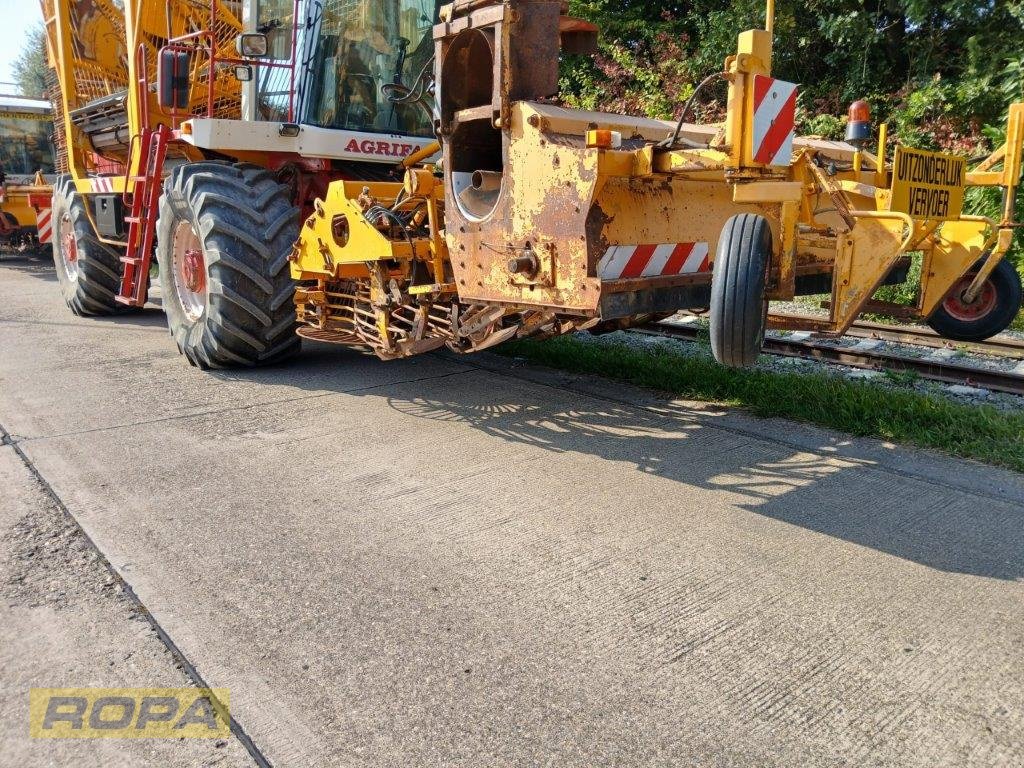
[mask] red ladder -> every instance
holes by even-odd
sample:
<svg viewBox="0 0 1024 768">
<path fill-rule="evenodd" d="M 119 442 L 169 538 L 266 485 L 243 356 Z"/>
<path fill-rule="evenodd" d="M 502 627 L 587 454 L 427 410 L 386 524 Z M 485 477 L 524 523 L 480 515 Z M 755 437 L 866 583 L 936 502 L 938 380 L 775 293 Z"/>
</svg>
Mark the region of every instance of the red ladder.
<svg viewBox="0 0 1024 768">
<path fill-rule="evenodd" d="M 168 126 L 160 125 L 155 129 L 144 128 L 139 137 L 140 175 L 127 177 L 126 190 L 134 182 L 134 190 L 131 196 L 131 213 L 124 219 L 129 225 L 127 248 L 120 261 L 124 264 L 120 292 L 116 299 L 119 303 L 139 307 L 145 304 L 148 292 L 149 272 L 154 245 L 156 222 L 163 181 L 162 176 L 167 147 L 171 134 Z"/>
</svg>

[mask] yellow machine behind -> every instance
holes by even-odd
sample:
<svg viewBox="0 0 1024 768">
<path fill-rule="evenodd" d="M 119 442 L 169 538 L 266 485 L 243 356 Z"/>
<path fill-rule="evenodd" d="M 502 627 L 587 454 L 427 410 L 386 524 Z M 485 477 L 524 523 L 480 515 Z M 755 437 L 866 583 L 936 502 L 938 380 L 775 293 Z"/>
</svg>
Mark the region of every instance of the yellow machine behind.
<svg viewBox="0 0 1024 768">
<path fill-rule="evenodd" d="M 50 246 L 52 232 L 51 199 L 54 174 L 54 155 L 51 137 L 53 130 L 51 108 L 47 102 L 18 96 L 0 95 L 0 249 L 22 252 Z"/>
<path fill-rule="evenodd" d="M 54 102 L 58 155 L 78 194 L 133 192 L 146 160 L 137 140 L 147 119 L 152 127 L 174 124 L 174 117 L 160 108 L 156 94 L 151 86 L 142 97 L 139 80 L 156 71 L 157 56 L 169 35 L 183 35 L 197 29 L 210 28 L 219 50 L 230 51 L 242 28 L 237 3 L 214 0 L 218 23 L 211 25 L 209 0 L 175 0 L 168 2 L 129 0 L 128 12 L 112 0 L 41 0 L 47 35 L 49 59 L 57 77 L 61 98 Z M 214 73 L 213 89 L 217 116 L 239 117 L 241 100 L 239 84 L 227 71 Z M 188 78 L 195 84 L 191 104 L 181 110 L 186 115 L 206 104 L 210 75 L 197 61 Z M 202 156 L 179 147 L 184 160 L 200 160 Z"/>
</svg>

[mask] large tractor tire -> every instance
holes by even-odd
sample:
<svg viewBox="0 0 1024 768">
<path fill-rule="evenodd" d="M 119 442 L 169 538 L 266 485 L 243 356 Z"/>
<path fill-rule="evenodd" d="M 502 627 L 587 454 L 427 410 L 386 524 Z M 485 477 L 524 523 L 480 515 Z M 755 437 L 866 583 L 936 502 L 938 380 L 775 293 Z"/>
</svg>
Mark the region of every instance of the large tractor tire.
<svg viewBox="0 0 1024 768">
<path fill-rule="evenodd" d="M 119 314 L 127 310 L 127 306 L 115 301 L 120 289 L 122 272 L 121 251 L 115 247 L 106 245 L 99 240 L 88 217 L 85 200 L 76 190 L 70 176 L 61 176 L 55 184 L 52 201 L 52 217 L 53 225 L 52 250 L 58 279 L 64 299 L 74 314 L 81 316 L 103 316 Z"/>
<path fill-rule="evenodd" d="M 710 334 L 712 351 L 716 360 L 723 365 L 736 368 L 751 366 L 756 362 L 763 344 L 768 304 L 765 294 L 767 274 L 772 252 L 772 234 L 766 218 L 752 214 L 740 214 L 731 217 L 726 223 L 718 243 L 713 269 L 710 314 Z"/>
<path fill-rule="evenodd" d="M 1004 259 L 996 266 L 974 301 L 969 303 L 964 301 L 963 294 L 970 285 L 977 273 L 974 269 L 959 281 L 927 321 L 930 327 L 945 338 L 961 341 L 980 341 L 991 337 L 1005 330 L 1020 312 L 1022 301 L 1022 288 L 1020 275 L 1012 264 Z"/>
<path fill-rule="evenodd" d="M 282 362 L 300 349 L 294 302 L 295 285 L 289 273 L 289 256 L 299 230 L 299 210 L 292 204 L 288 188 L 277 183 L 273 175 L 260 167 L 244 164 L 201 162 L 178 167 L 165 182 L 157 229 L 157 254 L 163 303 L 170 331 L 180 350 L 192 365 L 205 369 L 270 365 Z"/>
</svg>

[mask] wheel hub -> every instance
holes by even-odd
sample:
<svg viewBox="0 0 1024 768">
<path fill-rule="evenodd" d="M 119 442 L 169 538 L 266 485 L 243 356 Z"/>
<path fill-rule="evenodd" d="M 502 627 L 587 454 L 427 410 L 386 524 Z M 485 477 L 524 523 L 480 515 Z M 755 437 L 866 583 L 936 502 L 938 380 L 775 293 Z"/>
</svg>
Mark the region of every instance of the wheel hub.
<svg viewBox="0 0 1024 768">
<path fill-rule="evenodd" d="M 79 255 L 74 230 L 69 216 L 65 215 L 60 222 L 59 246 L 61 258 L 66 275 L 71 280 L 77 279 L 79 269 L 78 265 Z"/>
<path fill-rule="evenodd" d="M 201 293 L 205 287 L 205 263 L 201 252 L 194 249 L 190 249 L 184 254 L 183 261 L 183 277 L 185 286 L 191 293 Z"/>
<path fill-rule="evenodd" d="M 974 273 L 964 276 L 957 284 L 943 303 L 943 308 L 949 315 L 958 320 L 966 322 L 973 322 L 983 317 L 993 310 L 997 303 L 997 292 L 991 280 L 987 280 L 982 286 L 975 300 L 971 302 L 965 300 L 964 295 L 974 279 Z"/>
<path fill-rule="evenodd" d="M 205 312 L 208 298 L 207 293 L 206 267 L 201 241 L 189 221 L 181 221 L 174 229 L 172 248 L 172 275 L 176 297 L 186 317 L 193 322 L 198 321 Z"/>
</svg>

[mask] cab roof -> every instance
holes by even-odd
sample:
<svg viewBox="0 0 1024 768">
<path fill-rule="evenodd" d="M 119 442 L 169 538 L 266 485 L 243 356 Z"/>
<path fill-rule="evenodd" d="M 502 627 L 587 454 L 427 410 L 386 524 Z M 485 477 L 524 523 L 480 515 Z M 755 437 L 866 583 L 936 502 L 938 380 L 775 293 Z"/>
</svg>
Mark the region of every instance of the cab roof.
<svg viewBox="0 0 1024 768">
<path fill-rule="evenodd" d="M 0 94 L 0 111 L 14 111 L 27 112 L 41 114 L 49 114 L 53 111 L 50 102 L 44 100 L 34 99 L 8 94 Z"/>
</svg>

